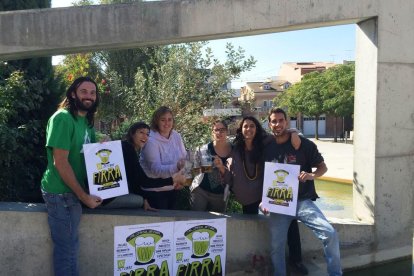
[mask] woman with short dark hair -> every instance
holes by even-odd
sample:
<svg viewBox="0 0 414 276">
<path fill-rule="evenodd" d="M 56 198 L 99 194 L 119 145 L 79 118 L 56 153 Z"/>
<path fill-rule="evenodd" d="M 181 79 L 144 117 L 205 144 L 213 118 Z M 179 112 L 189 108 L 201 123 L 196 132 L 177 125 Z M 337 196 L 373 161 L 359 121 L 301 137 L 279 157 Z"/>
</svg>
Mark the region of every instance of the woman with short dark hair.
<svg viewBox="0 0 414 276">
<path fill-rule="evenodd" d="M 139 156 L 142 149 L 147 142 L 150 130 L 150 128 L 145 122 L 138 122 L 131 125 L 128 130 L 124 140 L 122 142 L 122 148 L 126 174 L 128 184 L 129 194 L 116 197 L 104 200 L 102 206 L 104 208 L 144 208 L 144 210 L 154 210 L 146 198 L 146 195 L 142 188 L 143 187 L 151 186 L 154 182 L 158 184 L 173 186 L 173 178 L 159 179 L 153 179 L 146 176 L 139 162 Z"/>
</svg>

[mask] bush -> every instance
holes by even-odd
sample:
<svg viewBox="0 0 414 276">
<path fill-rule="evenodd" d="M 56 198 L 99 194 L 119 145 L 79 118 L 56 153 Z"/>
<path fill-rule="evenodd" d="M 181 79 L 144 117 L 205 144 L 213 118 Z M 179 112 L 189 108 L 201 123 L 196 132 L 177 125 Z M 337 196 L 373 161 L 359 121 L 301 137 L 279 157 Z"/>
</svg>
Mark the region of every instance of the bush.
<svg viewBox="0 0 414 276">
<path fill-rule="evenodd" d="M 46 167 L 45 130 L 48 118 L 54 112 L 58 99 L 59 89 L 55 89 L 57 82 L 52 78 L 44 76 L 42 80 L 30 75 L 26 72 L 15 70 L 10 70 L 10 74 L 0 76 L 0 163 L 1 168 L 0 173 L 0 201 L 17 201 L 38 202 L 42 201 L 40 190 L 40 181 Z"/>
</svg>

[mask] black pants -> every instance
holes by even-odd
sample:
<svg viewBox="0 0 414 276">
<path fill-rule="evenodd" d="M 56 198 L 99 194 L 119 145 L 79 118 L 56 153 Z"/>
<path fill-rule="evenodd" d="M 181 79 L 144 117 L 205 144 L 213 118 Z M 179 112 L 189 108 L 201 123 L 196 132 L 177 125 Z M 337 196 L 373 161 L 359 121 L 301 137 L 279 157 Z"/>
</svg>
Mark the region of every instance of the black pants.
<svg viewBox="0 0 414 276">
<path fill-rule="evenodd" d="M 170 191 L 163 191 L 159 192 L 151 191 L 145 191 L 144 196 L 147 200 L 151 207 L 158 209 L 167 209 L 171 210 L 175 208 L 176 197 L 176 193 L 175 189 Z"/>
<path fill-rule="evenodd" d="M 292 262 L 302 262 L 301 247 L 301 245 L 299 229 L 297 220 L 292 220 L 288 230 L 288 240 L 289 256 L 289 260 Z M 260 201 L 247 205 L 243 205 L 243 214 L 258 214 L 259 209 L 258 207 L 261 201 Z"/>
</svg>

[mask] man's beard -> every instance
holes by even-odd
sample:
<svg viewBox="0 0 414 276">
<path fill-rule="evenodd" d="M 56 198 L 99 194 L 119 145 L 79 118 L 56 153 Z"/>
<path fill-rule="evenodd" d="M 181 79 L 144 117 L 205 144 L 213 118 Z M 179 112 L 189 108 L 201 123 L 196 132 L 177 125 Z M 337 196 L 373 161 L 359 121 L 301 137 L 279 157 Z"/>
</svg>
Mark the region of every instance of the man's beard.
<svg viewBox="0 0 414 276">
<path fill-rule="evenodd" d="M 287 132 L 286 128 L 284 129 L 283 129 L 280 131 L 273 131 L 274 136 L 282 136 Z"/>
<path fill-rule="evenodd" d="M 91 106 L 86 106 L 76 95 L 75 97 L 75 105 L 77 109 L 81 111 L 85 111 L 87 112 L 91 110 L 95 107 L 95 102 L 94 100 L 90 100 L 93 102 L 89 105 Z"/>
</svg>

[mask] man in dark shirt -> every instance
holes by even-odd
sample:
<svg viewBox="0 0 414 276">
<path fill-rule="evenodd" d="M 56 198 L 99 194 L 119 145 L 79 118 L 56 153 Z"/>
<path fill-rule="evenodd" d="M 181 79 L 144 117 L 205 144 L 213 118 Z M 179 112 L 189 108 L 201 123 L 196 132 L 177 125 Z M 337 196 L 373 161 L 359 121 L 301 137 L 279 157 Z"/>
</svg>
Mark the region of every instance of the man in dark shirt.
<svg viewBox="0 0 414 276">
<path fill-rule="evenodd" d="M 264 161 L 300 165 L 299 186 L 296 217 L 274 213 L 270 214 L 269 223 L 271 233 L 272 243 L 271 257 L 274 268 L 274 275 L 286 275 L 285 260 L 285 247 L 288 229 L 292 220 L 296 218 L 310 228 L 323 243 L 326 262 L 329 275 L 342 275 L 340 261 L 339 242 L 337 234 L 335 230 L 319 209 L 314 202 L 318 197 L 314 184 L 314 179 L 323 175 L 327 170 L 324 160 L 313 142 L 305 138 L 301 137 L 301 147 L 296 151 L 292 146 L 290 140 L 290 136 L 286 129 L 288 124 L 285 111 L 280 108 L 274 108 L 268 113 L 269 125 L 274 135 L 275 139 L 267 145 L 264 151 Z M 262 212 L 266 214 L 270 211 L 260 205 Z M 313 172 L 312 168 L 317 168 Z"/>
</svg>

